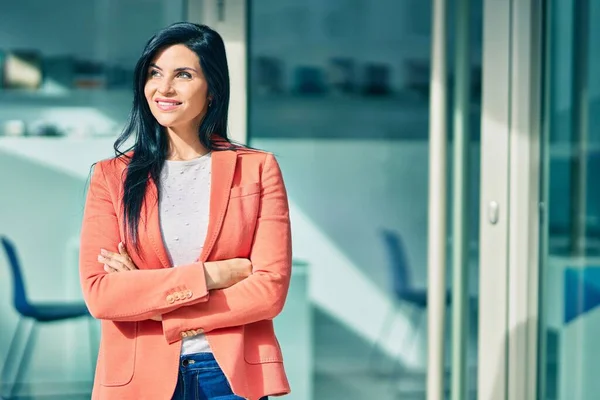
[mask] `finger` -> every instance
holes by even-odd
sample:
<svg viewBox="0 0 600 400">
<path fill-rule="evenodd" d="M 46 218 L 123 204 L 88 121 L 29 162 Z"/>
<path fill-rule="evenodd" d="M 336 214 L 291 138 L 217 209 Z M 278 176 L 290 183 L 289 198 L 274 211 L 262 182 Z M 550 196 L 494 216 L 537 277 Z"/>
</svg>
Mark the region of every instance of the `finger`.
<svg viewBox="0 0 600 400">
<path fill-rule="evenodd" d="M 130 258 L 127 253 L 125 248 L 122 242 L 119 242 L 118 246 L 119 256 L 117 259 L 119 261 L 123 264 L 130 270 L 132 270 L 132 263 Z"/>
<path fill-rule="evenodd" d="M 120 272 L 130 271 L 129 270 L 129 268 L 121 262 L 115 257 L 108 258 L 101 255 L 98 256 L 98 261 L 107 265 Z"/>
<path fill-rule="evenodd" d="M 101 252 L 101 256 L 103 256 L 105 260 L 106 259 L 114 261 L 119 263 L 127 270 L 129 270 L 136 269 L 131 260 L 128 256 L 124 256 L 120 254 L 107 251 L 107 250 L 102 249 Z"/>
<path fill-rule="evenodd" d="M 109 273 L 119 272 L 119 271 L 111 267 L 106 264 L 104 264 L 104 270 Z"/>
<path fill-rule="evenodd" d="M 137 269 L 129 256 L 125 256 L 121 254 L 113 254 L 112 259 L 122 264 L 129 270 L 133 270 Z"/>
<path fill-rule="evenodd" d="M 101 249 L 100 254 L 106 258 L 107 258 L 111 259 L 119 256 L 122 254 L 118 253 L 112 252 L 105 249 Z M 120 253 L 120 248 L 119 251 Z"/>
<path fill-rule="evenodd" d="M 138 269 L 133 262 L 127 251 L 125 246 L 121 241 L 118 246 L 120 254 L 125 258 L 123 260 L 130 270 Z"/>
<path fill-rule="evenodd" d="M 122 242 L 119 242 L 118 247 L 119 253 L 124 256 L 128 257 L 128 254 L 124 245 Z"/>
</svg>

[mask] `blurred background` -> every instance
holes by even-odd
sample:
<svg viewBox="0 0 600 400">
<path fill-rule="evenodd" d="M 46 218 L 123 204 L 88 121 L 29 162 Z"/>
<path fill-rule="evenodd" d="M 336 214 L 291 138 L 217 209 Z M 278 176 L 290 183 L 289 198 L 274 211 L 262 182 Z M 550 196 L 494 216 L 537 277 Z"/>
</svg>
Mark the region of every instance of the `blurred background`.
<svg viewBox="0 0 600 400">
<path fill-rule="evenodd" d="M 600 383 L 593 373 L 600 368 L 600 345 L 594 336 L 600 327 L 600 227 L 600 120 L 600 25 L 600 2 L 586 0 L 55 0 L 0 0 L 0 381 L 1 399 L 89 399 L 99 336 L 98 324 L 82 312 L 78 273 L 78 241 L 90 164 L 109 156 L 131 106 L 132 70 L 148 38 L 157 30 L 179 20 L 205 23 L 219 31 L 226 40 L 232 87 L 229 136 L 252 146 L 276 153 L 289 193 L 293 231 L 294 271 L 287 306 L 275 321 L 293 391 L 287 398 L 297 400 L 424 399 L 433 386 L 440 399 L 598 399 Z M 431 243 L 431 204 L 443 207 L 443 269 L 432 269 L 431 254 L 440 250 L 440 243 Z M 442 298 L 446 313 L 428 314 L 428 290 L 436 277 L 447 282 Z M 428 324 L 437 320 L 443 344 L 437 367 L 428 362 Z M 444 177 L 432 173 L 430 152 L 439 143 L 445 143 Z M 432 108 L 431 81 L 441 85 L 446 114 Z M 432 367 L 442 371 L 442 384 L 427 386 Z M 446 49 L 446 60 L 431 59 L 435 46 Z M 443 187 L 444 199 L 429 198 L 431 187 Z M 433 72 L 433 64 L 446 66 L 441 82 Z M 444 125 L 440 132 L 430 129 L 433 118 Z M 441 39 L 431 34 L 436 26 L 444 27 Z M 443 13 L 434 4 L 446 5 Z"/>
</svg>

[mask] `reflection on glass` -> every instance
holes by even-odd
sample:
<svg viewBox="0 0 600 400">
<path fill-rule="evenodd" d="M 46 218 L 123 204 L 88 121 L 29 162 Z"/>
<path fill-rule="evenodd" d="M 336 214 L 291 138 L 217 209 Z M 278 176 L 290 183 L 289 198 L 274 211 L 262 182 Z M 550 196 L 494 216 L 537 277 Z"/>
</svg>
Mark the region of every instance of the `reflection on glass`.
<svg viewBox="0 0 600 400">
<path fill-rule="evenodd" d="M 600 202 L 600 188 L 596 171 L 600 168 L 600 137 L 597 128 L 600 81 L 596 72 L 600 66 L 600 53 L 597 49 L 600 38 L 600 29 L 592 23 L 600 16 L 600 3 L 586 0 L 552 0 L 546 10 L 546 47 L 548 51 L 545 68 L 546 80 L 545 100 L 546 105 L 543 173 L 546 210 L 541 226 L 542 243 L 541 256 L 541 293 L 540 310 L 541 314 L 539 368 L 539 392 L 542 399 L 584 400 L 596 398 L 600 388 L 600 383 L 595 372 L 600 366 L 597 333 L 600 328 Z"/>
<path fill-rule="evenodd" d="M 313 311 L 312 346 L 305 350 L 314 354 L 314 363 L 297 365 L 305 381 L 292 383 L 294 393 L 302 399 L 368 399 L 421 398 L 425 392 L 427 260 L 428 115 L 431 14 L 431 3 L 418 0 L 395 1 L 339 0 L 332 1 L 264 0 L 249 2 L 249 145 L 275 152 L 282 168 L 290 198 L 295 257 L 307 261 Z M 479 82 L 481 60 L 481 13 L 480 4 L 473 6 L 473 86 Z M 477 207 L 471 217 L 469 269 L 472 294 L 477 290 Z M 472 143 L 473 172 L 469 178 L 470 204 L 478 204 L 478 143 Z M 471 318 L 468 363 L 471 372 L 475 368 L 476 318 Z M 479 107 L 473 107 L 472 137 L 478 138 Z M 304 397 L 311 389 L 315 397 Z"/>
</svg>

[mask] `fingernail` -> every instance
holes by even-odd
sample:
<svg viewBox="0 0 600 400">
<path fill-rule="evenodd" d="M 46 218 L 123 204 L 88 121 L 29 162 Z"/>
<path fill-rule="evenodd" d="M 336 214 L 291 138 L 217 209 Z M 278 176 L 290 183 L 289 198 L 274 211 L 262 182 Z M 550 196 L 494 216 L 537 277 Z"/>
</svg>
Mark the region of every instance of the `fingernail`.
<svg viewBox="0 0 600 400">
<path fill-rule="evenodd" d="M 100 255 L 98 255 L 98 259 L 97 257 L 98 261 L 103 261 L 103 257 Z"/>
<path fill-rule="evenodd" d="M 106 251 L 108 250 L 102 249 L 101 250 L 101 254 L 103 255 L 107 255 L 108 252 Z"/>
</svg>

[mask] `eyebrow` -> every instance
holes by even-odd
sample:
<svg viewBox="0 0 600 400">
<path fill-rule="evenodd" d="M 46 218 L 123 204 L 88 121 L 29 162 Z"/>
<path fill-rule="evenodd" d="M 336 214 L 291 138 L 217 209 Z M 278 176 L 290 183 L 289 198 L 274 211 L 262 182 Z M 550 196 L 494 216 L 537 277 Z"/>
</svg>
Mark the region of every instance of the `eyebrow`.
<svg viewBox="0 0 600 400">
<path fill-rule="evenodd" d="M 192 71 L 197 73 L 199 72 L 195 69 L 190 67 L 180 67 L 173 70 L 176 72 L 185 71 L 187 70 Z M 151 63 L 150 66 L 159 70 L 162 71 L 162 68 L 161 68 L 157 65 L 153 63 Z"/>
</svg>

